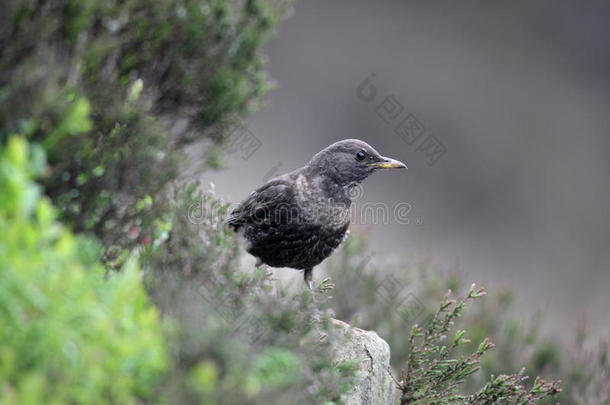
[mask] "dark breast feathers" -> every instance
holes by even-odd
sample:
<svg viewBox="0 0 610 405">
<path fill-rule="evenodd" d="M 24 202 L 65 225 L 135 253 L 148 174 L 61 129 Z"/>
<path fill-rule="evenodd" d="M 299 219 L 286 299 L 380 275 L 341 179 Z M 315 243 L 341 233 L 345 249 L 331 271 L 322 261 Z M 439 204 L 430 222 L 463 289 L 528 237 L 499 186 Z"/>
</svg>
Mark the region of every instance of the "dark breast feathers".
<svg viewBox="0 0 610 405">
<path fill-rule="evenodd" d="M 288 267 L 296 269 L 308 269 L 320 263 L 332 253 L 345 238 L 349 225 L 349 204 L 336 204 L 308 189 L 307 195 L 303 195 L 302 178 L 291 178 L 283 176 L 266 184 L 254 192 L 232 212 L 226 223 L 246 239 L 246 248 L 249 253 L 258 258 L 261 262 L 273 267 Z"/>
</svg>

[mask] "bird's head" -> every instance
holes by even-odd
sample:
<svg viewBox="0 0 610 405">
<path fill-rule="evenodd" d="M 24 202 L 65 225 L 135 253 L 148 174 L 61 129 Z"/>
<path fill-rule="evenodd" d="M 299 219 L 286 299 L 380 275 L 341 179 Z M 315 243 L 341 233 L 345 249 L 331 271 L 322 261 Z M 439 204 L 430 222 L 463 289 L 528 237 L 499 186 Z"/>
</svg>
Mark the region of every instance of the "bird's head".
<svg viewBox="0 0 610 405">
<path fill-rule="evenodd" d="M 338 184 L 342 186 L 348 186 L 354 184 L 358 184 L 374 172 L 381 169 L 407 169 L 405 164 L 397 160 L 383 156 L 368 144 L 362 141 L 354 139 L 346 139 L 332 144 L 315 155 L 308 164 L 308 168 L 315 174 L 329 177 Z"/>
</svg>

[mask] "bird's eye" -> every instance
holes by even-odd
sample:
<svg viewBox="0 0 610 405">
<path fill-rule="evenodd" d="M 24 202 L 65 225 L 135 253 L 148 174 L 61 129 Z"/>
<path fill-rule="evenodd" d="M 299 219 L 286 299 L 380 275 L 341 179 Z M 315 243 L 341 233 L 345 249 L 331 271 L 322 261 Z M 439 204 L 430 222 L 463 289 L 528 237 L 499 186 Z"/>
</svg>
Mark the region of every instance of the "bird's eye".
<svg viewBox="0 0 610 405">
<path fill-rule="evenodd" d="M 361 161 L 365 159 L 366 157 L 366 153 L 363 149 L 356 154 L 356 160 Z"/>
</svg>

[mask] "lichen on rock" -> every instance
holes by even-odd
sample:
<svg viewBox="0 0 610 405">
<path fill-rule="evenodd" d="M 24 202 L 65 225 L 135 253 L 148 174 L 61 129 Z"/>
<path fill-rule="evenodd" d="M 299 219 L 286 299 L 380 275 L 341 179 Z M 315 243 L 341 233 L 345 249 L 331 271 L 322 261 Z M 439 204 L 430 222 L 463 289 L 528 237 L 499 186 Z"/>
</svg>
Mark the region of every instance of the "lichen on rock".
<svg viewBox="0 0 610 405">
<path fill-rule="evenodd" d="M 390 363 L 390 349 L 388 344 L 373 331 L 368 331 L 354 327 L 340 320 L 332 319 L 330 325 L 328 338 L 331 339 L 333 357 L 333 361 L 337 363 L 356 360 L 360 362 L 359 371 L 361 377 L 354 387 L 340 399 L 347 405 L 390 405 L 394 403 L 395 386 L 387 370 Z"/>
</svg>

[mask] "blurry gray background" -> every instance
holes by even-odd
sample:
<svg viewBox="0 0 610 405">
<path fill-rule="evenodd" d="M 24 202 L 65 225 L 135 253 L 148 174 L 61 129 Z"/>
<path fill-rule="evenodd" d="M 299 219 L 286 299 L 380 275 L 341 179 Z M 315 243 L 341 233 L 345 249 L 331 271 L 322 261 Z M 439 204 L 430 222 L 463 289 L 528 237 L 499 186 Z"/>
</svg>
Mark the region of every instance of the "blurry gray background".
<svg viewBox="0 0 610 405">
<path fill-rule="evenodd" d="M 518 290 L 521 308 L 541 308 L 547 316 L 544 326 L 551 331 L 575 327 L 579 318 L 586 314 L 594 331 L 607 331 L 610 319 L 610 186 L 610 3 L 602 1 L 578 2 L 434 2 L 327 0 L 297 1 L 293 16 L 285 20 L 267 48 L 271 75 L 278 83 L 265 108 L 245 124 L 263 145 L 245 161 L 238 153 L 231 156 L 229 170 L 203 173 L 202 181 L 215 183 L 217 194 L 236 203 L 268 178 L 304 165 L 313 154 L 336 140 L 355 137 L 367 141 L 383 154 L 405 161 L 410 170 L 378 173 L 364 182 L 364 195 L 357 201 L 383 202 L 392 207 L 403 200 L 412 205 L 410 225 L 391 223 L 359 226 L 370 229 L 377 254 L 400 256 L 412 263 L 427 257 L 449 271 L 458 263 L 467 280 L 491 287 L 508 284 Z M 448 150 L 432 167 L 416 145 L 407 145 L 392 129 L 406 114 L 413 114 L 426 128 L 425 136 L 434 135 Z M 385 123 L 375 112 L 376 107 L 391 94 L 405 109 L 393 123 Z M 363 103 L 356 95 L 357 86 L 373 71 L 376 99 Z"/>
</svg>

